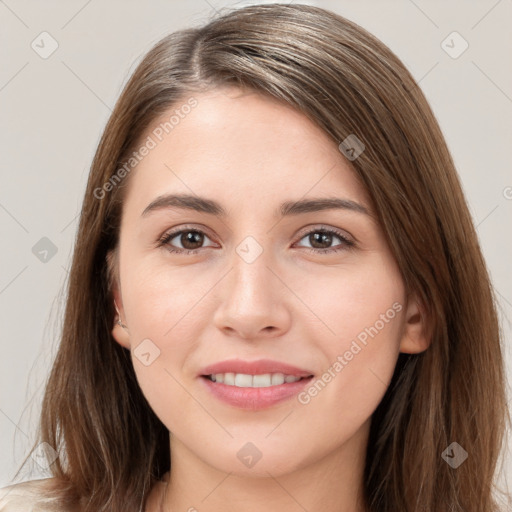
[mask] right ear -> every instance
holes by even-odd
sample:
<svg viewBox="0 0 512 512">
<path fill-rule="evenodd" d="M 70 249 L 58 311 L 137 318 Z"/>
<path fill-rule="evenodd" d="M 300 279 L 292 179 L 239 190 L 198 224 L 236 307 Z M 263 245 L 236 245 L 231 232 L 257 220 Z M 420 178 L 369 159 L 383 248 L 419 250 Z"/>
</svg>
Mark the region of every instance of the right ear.
<svg viewBox="0 0 512 512">
<path fill-rule="evenodd" d="M 131 349 L 130 337 L 128 329 L 125 323 L 125 317 L 118 273 L 118 267 L 117 254 L 116 250 L 110 250 L 107 254 L 106 258 L 107 266 L 107 272 L 110 291 L 114 303 L 113 305 L 116 310 L 116 315 L 114 318 L 114 322 L 111 333 L 116 342 L 120 344 L 123 347 L 129 350 Z M 120 320 L 123 325 L 118 324 Z"/>
</svg>

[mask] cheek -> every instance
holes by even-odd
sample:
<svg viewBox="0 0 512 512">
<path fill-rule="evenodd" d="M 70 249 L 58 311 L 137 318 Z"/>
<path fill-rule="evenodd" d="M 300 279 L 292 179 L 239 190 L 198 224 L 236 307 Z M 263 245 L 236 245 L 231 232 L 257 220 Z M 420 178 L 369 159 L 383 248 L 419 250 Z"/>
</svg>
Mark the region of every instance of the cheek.
<svg viewBox="0 0 512 512">
<path fill-rule="evenodd" d="M 339 354 L 349 349 L 352 341 L 357 339 L 363 343 L 374 338 L 383 341 L 375 344 L 374 350 L 389 348 L 392 353 L 398 350 L 402 321 L 401 314 L 405 295 L 402 279 L 394 263 L 376 254 L 370 265 L 348 265 L 343 268 L 332 268 L 327 272 L 302 276 L 294 281 L 294 292 L 303 299 L 311 314 L 304 315 L 304 318 L 311 318 L 306 323 L 316 330 L 309 332 L 309 337 L 321 346 L 323 352 L 331 356 Z"/>
<path fill-rule="evenodd" d="M 201 308 L 200 304 L 219 277 L 211 272 L 192 271 L 183 267 L 164 265 L 160 262 L 154 265 L 149 257 L 146 261 L 132 266 L 126 274 L 123 283 L 123 300 L 127 317 L 130 321 L 139 336 L 152 336 L 164 343 L 175 336 L 176 331 L 183 330 L 182 326 L 197 318 Z"/>
<path fill-rule="evenodd" d="M 330 428 L 332 436 L 340 436 L 339 423 L 354 431 L 370 417 L 382 398 L 392 377 L 399 353 L 400 340 L 404 322 L 404 290 L 402 281 L 397 269 L 390 263 L 382 262 L 367 266 L 362 270 L 348 269 L 338 272 L 336 277 L 315 280 L 315 287 L 311 287 L 311 282 L 306 282 L 300 293 L 305 294 L 308 285 L 311 309 L 322 320 L 320 332 L 317 321 L 309 334 L 323 354 L 323 372 L 299 398 L 313 424 L 311 428 Z"/>
<path fill-rule="evenodd" d="M 187 411 L 197 409 L 197 404 L 188 391 L 190 371 L 184 373 L 190 354 L 196 350 L 207 317 L 204 311 L 208 292 L 218 279 L 217 274 L 213 275 L 211 271 L 200 275 L 179 267 L 173 269 L 166 266 L 149 264 L 129 265 L 127 260 L 127 271 L 124 275 L 123 286 L 123 300 L 132 343 L 132 361 L 139 385 L 154 412 L 171 431 L 188 421 L 188 415 L 176 415 L 173 411 Z"/>
</svg>

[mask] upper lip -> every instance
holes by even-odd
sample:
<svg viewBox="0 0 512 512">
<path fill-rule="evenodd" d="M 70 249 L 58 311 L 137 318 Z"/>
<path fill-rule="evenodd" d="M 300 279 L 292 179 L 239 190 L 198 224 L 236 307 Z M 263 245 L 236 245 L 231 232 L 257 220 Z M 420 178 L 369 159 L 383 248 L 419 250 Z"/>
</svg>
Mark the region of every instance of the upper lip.
<svg viewBox="0 0 512 512">
<path fill-rule="evenodd" d="M 313 375 L 313 372 L 284 363 L 278 361 L 266 359 L 261 359 L 253 361 L 246 361 L 239 359 L 231 359 L 209 365 L 201 369 L 199 373 L 201 376 L 205 376 L 214 374 L 231 373 L 254 375 L 280 373 L 301 377 L 308 377 Z"/>
</svg>

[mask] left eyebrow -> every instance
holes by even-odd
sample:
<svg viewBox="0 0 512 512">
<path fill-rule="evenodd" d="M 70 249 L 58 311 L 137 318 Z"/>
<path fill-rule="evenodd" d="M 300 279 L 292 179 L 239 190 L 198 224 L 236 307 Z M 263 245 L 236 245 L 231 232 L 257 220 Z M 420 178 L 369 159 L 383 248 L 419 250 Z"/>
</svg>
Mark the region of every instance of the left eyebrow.
<svg viewBox="0 0 512 512">
<path fill-rule="evenodd" d="M 160 196 L 150 203 L 143 211 L 141 216 L 144 217 L 157 210 L 173 208 L 178 208 L 191 210 L 209 214 L 224 218 L 228 215 L 226 211 L 217 201 L 192 195 L 182 194 L 169 194 Z M 296 201 L 287 201 L 283 203 L 275 214 L 282 217 L 331 209 L 342 209 L 356 212 L 370 216 L 372 216 L 368 209 L 360 203 L 349 199 L 339 198 L 315 198 L 311 199 L 304 199 Z"/>
</svg>

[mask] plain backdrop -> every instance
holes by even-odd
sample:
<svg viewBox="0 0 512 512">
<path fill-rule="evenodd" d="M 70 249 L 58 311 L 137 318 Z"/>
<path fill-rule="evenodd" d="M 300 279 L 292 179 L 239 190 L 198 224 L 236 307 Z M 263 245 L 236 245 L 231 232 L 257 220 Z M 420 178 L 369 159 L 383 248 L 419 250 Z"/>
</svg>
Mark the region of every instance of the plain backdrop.
<svg viewBox="0 0 512 512">
<path fill-rule="evenodd" d="M 244 6 L 250 2 L 228 2 L 217 0 L 158 1 L 124 0 L 108 1 L 90 0 L 44 1 L 0 0 L 1 185 L 0 190 L 0 319 L 1 331 L 0 384 L 0 487 L 9 483 L 34 440 L 43 389 L 57 345 L 64 302 L 62 292 L 68 272 L 80 207 L 91 161 L 108 116 L 127 79 L 142 56 L 156 41 L 173 30 L 203 23 L 224 6 Z M 404 62 L 422 88 L 438 119 L 458 169 L 500 303 L 500 313 L 506 345 L 507 368 L 512 368 L 511 344 L 512 281 L 509 266 L 512 260 L 512 174 L 510 170 L 512 139 L 512 0 L 452 1 L 402 0 L 362 0 L 318 1 L 303 2 L 330 9 L 363 26 L 390 47 Z M 500 483 L 512 482 L 512 461 L 510 436 Z M 27 464 L 23 479 L 45 477 L 50 473 Z"/>
</svg>

